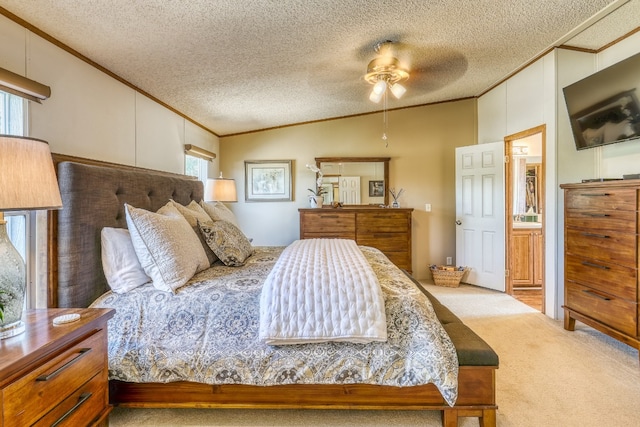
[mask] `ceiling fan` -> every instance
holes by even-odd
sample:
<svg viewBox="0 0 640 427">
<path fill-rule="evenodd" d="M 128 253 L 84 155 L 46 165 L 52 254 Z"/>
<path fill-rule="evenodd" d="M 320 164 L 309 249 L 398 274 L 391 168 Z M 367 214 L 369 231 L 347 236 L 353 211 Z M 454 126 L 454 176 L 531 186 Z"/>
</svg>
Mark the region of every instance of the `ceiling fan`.
<svg viewBox="0 0 640 427">
<path fill-rule="evenodd" d="M 402 97 L 407 90 L 401 83 L 405 81 L 409 78 L 409 71 L 401 65 L 400 61 L 394 56 L 392 49 L 393 42 L 390 40 L 386 40 L 375 44 L 374 50 L 378 54 L 374 59 L 370 61 L 367 67 L 367 72 L 364 77 L 365 81 L 373 85 L 369 98 L 372 102 L 379 103 L 386 93 L 387 89 L 398 99 Z"/>
</svg>

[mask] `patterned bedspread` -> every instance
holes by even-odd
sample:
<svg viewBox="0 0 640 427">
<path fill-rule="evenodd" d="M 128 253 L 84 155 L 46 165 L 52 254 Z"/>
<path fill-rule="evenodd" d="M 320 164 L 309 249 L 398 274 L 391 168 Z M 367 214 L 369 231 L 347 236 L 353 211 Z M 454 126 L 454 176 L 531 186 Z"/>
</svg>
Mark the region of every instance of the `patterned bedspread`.
<svg viewBox="0 0 640 427">
<path fill-rule="evenodd" d="M 109 322 L 109 378 L 128 382 L 159 383 L 186 381 L 213 384 L 242 384 L 266 386 L 284 384 L 345 384 L 360 383 L 399 386 L 412 386 L 434 382 L 449 405 L 454 405 L 457 395 L 458 362 L 454 346 L 439 322 L 428 300 L 412 282 L 376 248 L 360 247 L 378 277 L 384 295 L 387 320 L 387 341 L 362 344 L 334 342 L 280 346 L 271 346 L 259 341 L 259 301 L 263 282 L 283 249 L 279 247 L 258 247 L 244 267 L 215 266 L 200 273 L 174 295 L 157 290 L 149 284 L 124 294 L 107 293 L 94 302 L 92 307 L 116 308 L 116 315 Z"/>
</svg>

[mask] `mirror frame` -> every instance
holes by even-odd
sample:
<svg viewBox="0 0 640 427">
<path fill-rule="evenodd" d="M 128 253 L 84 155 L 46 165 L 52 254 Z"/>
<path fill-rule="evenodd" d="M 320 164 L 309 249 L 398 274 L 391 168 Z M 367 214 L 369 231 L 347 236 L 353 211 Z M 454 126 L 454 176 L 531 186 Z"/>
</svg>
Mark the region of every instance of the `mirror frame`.
<svg viewBox="0 0 640 427">
<path fill-rule="evenodd" d="M 390 157 L 315 157 L 316 167 L 320 169 L 323 162 L 333 163 L 346 162 L 350 163 L 365 162 L 380 162 L 384 164 L 384 205 L 389 206 L 389 167 Z M 370 206 L 368 205 L 344 205 L 347 206 Z M 316 172 L 316 180 L 318 176 Z"/>
</svg>

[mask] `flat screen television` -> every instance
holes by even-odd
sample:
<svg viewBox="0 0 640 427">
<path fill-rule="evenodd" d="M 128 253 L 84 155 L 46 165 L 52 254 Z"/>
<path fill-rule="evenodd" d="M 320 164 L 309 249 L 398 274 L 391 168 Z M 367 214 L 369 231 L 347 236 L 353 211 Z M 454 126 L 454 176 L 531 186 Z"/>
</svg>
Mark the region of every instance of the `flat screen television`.
<svg viewBox="0 0 640 427">
<path fill-rule="evenodd" d="M 630 57 L 566 87 L 563 90 L 576 147 L 579 150 L 597 147 L 633 139 L 640 138 L 640 104 L 638 100 L 640 96 L 640 53 Z"/>
</svg>

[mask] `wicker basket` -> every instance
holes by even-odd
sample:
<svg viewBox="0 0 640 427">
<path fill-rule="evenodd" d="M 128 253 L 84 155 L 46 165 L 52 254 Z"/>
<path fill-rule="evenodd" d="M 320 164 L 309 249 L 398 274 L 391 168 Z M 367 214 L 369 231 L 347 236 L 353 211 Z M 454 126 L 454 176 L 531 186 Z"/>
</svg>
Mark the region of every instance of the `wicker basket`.
<svg viewBox="0 0 640 427">
<path fill-rule="evenodd" d="M 467 269 L 466 267 L 461 267 L 439 266 L 432 265 L 430 268 L 433 278 L 435 285 L 447 287 L 458 287 L 464 274 L 466 273 Z"/>
</svg>

